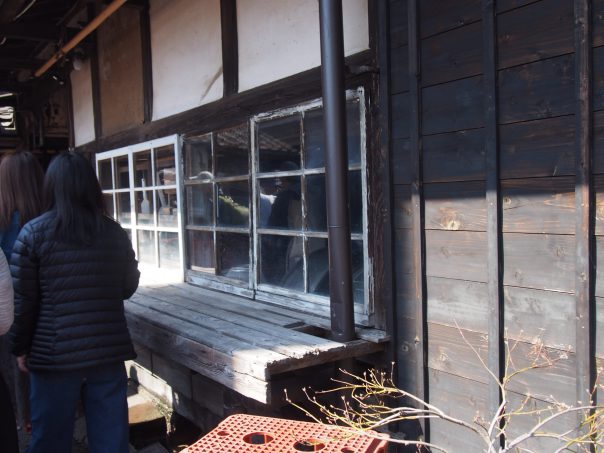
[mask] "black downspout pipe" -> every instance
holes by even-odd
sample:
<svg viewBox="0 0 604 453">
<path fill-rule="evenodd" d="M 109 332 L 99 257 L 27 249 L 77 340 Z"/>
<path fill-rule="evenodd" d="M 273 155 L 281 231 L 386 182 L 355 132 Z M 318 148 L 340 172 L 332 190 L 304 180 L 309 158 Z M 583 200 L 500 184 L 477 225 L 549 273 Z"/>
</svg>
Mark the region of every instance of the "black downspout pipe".
<svg viewBox="0 0 604 453">
<path fill-rule="evenodd" d="M 351 244 L 349 212 L 346 117 L 344 73 L 344 56 L 342 10 L 341 0 L 319 0 L 320 20 L 321 64 L 325 141 L 326 200 L 327 208 L 329 255 L 329 272 L 331 319 L 331 335 L 334 340 L 341 342 L 351 341 L 355 338 L 351 262 Z"/>
</svg>

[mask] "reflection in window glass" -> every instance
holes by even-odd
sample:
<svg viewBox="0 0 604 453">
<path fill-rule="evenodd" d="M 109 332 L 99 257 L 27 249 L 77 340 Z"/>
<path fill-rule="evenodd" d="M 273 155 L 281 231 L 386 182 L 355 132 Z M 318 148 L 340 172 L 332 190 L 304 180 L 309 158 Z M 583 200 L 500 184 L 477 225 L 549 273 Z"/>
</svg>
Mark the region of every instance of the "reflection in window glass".
<svg viewBox="0 0 604 453">
<path fill-rule="evenodd" d="M 155 150 L 155 166 L 156 176 L 154 184 L 159 186 L 168 185 L 176 185 L 176 174 L 174 148 L 170 145 Z"/>
<path fill-rule="evenodd" d="M 202 184 L 186 187 L 187 215 L 188 224 L 193 225 L 200 226 L 213 225 L 213 199 L 212 184 Z"/>
<path fill-rule="evenodd" d="M 103 199 L 105 211 L 107 214 L 113 218 L 115 218 L 115 208 L 113 196 L 112 194 L 103 194 Z"/>
<path fill-rule="evenodd" d="M 362 188 L 361 171 L 354 171 L 349 173 L 348 183 L 350 216 L 350 225 L 352 233 L 362 233 L 363 224 L 362 209 Z"/>
<path fill-rule="evenodd" d="M 215 146 L 214 153 L 216 162 L 215 169 L 217 177 L 245 175 L 249 175 L 249 137 L 248 126 L 245 124 L 238 127 L 231 128 L 217 133 L 215 140 Z"/>
<path fill-rule="evenodd" d="M 259 243 L 260 245 L 260 259 L 259 282 L 282 286 L 293 287 L 294 283 L 298 278 L 303 279 L 302 273 L 299 276 L 293 275 L 294 270 L 300 263 L 302 259 L 303 249 L 303 238 L 296 236 L 272 235 L 260 235 Z"/>
<path fill-rule="evenodd" d="M 155 258 L 155 232 L 151 231 L 143 230 L 139 230 L 137 233 L 138 257 L 139 262 L 145 264 L 152 265 L 156 265 Z"/>
<path fill-rule="evenodd" d="M 315 109 L 305 113 L 304 120 L 304 136 L 305 164 L 306 168 L 319 168 L 324 166 L 324 145 L 325 141 L 324 134 L 323 113 L 323 109 Z"/>
<path fill-rule="evenodd" d="M 211 134 L 206 135 L 201 137 L 188 140 L 184 145 L 185 170 L 186 178 L 194 180 L 208 180 L 212 178 L 212 157 Z"/>
<path fill-rule="evenodd" d="M 307 241 L 307 264 L 308 274 L 307 278 L 308 282 L 308 292 L 325 296 L 329 296 L 329 264 L 328 239 L 312 238 Z"/>
<path fill-rule="evenodd" d="M 134 156 L 135 180 L 135 187 L 148 187 L 154 184 L 152 177 L 151 158 L 151 151 L 148 150 L 135 153 Z"/>
<path fill-rule="evenodd" d="M 355 99 L 347 102 L 346 108 L 347 118 L 347 136 L 348 158 L 348 164 L 352 165 L 361 164 L 361 153 L 360 130 L 359 124 L 360 124 L 359 100 Z"/>
<path fill-rule="evenodd" d="M 179 245 L 178 240 L 178 233 L 168 232 L 159 232 L 159 267 L 167 269 L 178 269 L 180 266 Z"/>
<path fill-rule="evenodd" d="M 101 184 L 101 189 L 105 190 L 109 190 L 113 189 L 113 187 L 111 161 L 110 159 L 106 160 L 98 162 L 99 177 L 98 175 L 100 186 Z"/>
<path fill-rule="evenodd" d="M 286 176 L 288 177 L 270 178 L 265 178 L 262 183 L 266 187 L 270 187 L 273 192 L 274 197 L 270 207 L 270 212 L 266 213 L 270 206 L 265 206 L 263 212 L 261 207 L 260 214 L 266 216 L 266 228 L 279 229 L 300 230 L 302 226 L 301 195 L 301 176 Z M 270 190 L 261 188 L 261 190 Z"/>
<path fill-rule="evenodd" d="M 363 242 L 355 240 L 351 245 L 352 270 L 353 299 L 355 304 L 364 305 L 364 261 Z"/>
<path fill-rule="evenodd" d="M 153 225 L 154 223 L 153 191 L 149 190 L 145 190 L 141 191 L 135 191 L 136 201 L 136 207 L 137 225 Z"/>
<path fill-rule="evenodd" d="M 216 185 L 217 193 L 217 217 L 216 219 L 217 225 L 226 226 L 234 226 L 247 227 L 249 224 L 249 187 L 247 181 L 238 181 L 236 182 L 221 183 Z"/>
<path fill-rule="evenodd" d="M 117 188 L 122 189 L 129 188 L 130 186 L 129 174 L 128 155 L 124 156 L 121 156 L 115 159 L 115 167 L 116 177 L 115 179 Z"/>
<path fill-rule="evenodd" d="M 117 219 L 119 223 L 126 224 L 131 224 L 131 212 L 130 193 L 128 192 L 117 193 Z"/>
<path fill-rule="evenodd" d="M 188 266 L 193 269 L 213 274 L 215 273 L 214 252 L 214 246 L 213 233 L 211 232 L 189 230 L 187 234 L 188 244 Z"/>
<path fill-rule="evenodd" d="M 309 231 L 316 231 L 327 232 L 327 227 L 326 195 L 325 188 L 325 174 L 318 174 L 316 175 L 307 175 L 306 180 L 307 219 L 307 227 Z"/>
<path fill-rule="evenodd" d="M 299 114 L 287 117 L 263 122 L 258 125 L 259 163 L 260 172 L 285 171 L 295 170 L 300 168 L 300 121 Z"/>
<path fill-rule="evenodd" d="M 217 246 L 218 274 L 233 279 L 247 282 L 249 279 L 249 236 L 245 234 L 229 233 L 222 233 L 220 232 L 216 234 Z"/>
<path fill-rule="evenodd" d="M 158 227 L 178 227 L 178 211 L 176 197 L 176 189 L 158 189 L 156 192 L 156 206 L 158 206 Z"/>
</svg>

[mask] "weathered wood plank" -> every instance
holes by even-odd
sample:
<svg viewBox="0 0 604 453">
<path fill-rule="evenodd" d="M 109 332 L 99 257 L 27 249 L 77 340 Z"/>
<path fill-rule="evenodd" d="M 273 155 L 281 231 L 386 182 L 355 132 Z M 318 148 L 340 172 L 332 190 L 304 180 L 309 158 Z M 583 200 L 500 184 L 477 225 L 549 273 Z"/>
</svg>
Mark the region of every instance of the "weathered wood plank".
<svg viewBox="0 0 604 453">
<path fill-rule="evenodd" d="M 483 98 L 483 83 L 482 76 L 473 77 L 426 88 L 422 90 L 422 134 L 431 134 L 464 130 L 482 127 L 484 123 Z"/>
<path fill-rule="evenodd" d="M 595 330 L 597 334 L 596 337 L 595 356 L 600 359 L 604 359 L 604 335 L 601 333 L 604 332 L 604 298 L 596 297 L 595 300 L 596 308 L 595 310 L 596 328 Z"/>
<path fill-rule="evenodd" d="M 482 56 L 481 47 L 476 45 L 481 40 L 482 25 L 478 22 L 424 39 L 421 45 L 421 59 L 422 87 L 478 75 L 482 73 Z"/>
<path fill-rule="evenodd" d="M 575 401 L 575 388 L 576 358 L 575 353 L 543 347 L 529 343 L 509 341 L 508 374 L 520 370 L 526 369 L 528 371 L 519 373 L 508 383 L 508 390 L 532 396 L 545 401 L 551 400 L 552 396 L 557 401 L 573 405 Z M 551 361 L 550 366 L 536 367 L 533 365 L 547 363 L 536 355 L 537 350 L 544 358 Z"/>
<path fill-rule="evenodd" d="M 480 13 L 481 9 L 480 0 L 448 0 L 444 2 L 440 0 L 422 0 L 420 3 L 420 23 L 419 27 L 422 39 L 423 38 L 468 24 L 479 21 L 481 18 Z"/>
<path fill-rule="evenodd" d="M 574 324 L 575 310 L 574 298 L 572 294 L 550 291 L 546 291 L 514 287 L 504 287 L 505 309 L 505 328 L 508 338 L 535 344 L 541 342 L 548 347 L 563 350 L 574 350 L 575 328 Z"/>
<path fill-rule="evenodd" d="M 396 94 L 408 91 L 409 89 L 409 76 L 408 63 L 409 59 L 408 50 L 408 46 L 403 46 L 391 49 L 391 63 L 390 67 L 391 79 L 390 90 L 391 88 L 391 94 Z"/>
<path fill-rule="evenodd" d="M 434 182 L 471 181 L 485 179 L 485 163 L 484 132 L 483 128 L 449 133 L 439 134 L 423 137 L 423 175 L 425 183 Z"/>
<path fill-rule="evenodd" d="M 431 323 L 427 325 L 429 330 L 428 357 L 428 364 L 430 368 L 482 383 L 487 384 L 491 378 L 484 364 L 487 360 L 488 348 L 487 339 L 483 333 L 461 330 L 455 327 Z"/>
<path fill-rule="evenodd" d="M 503 238 L 504 260 L 504 285 L 572 293 L 574 289 L 575 247 L 574 237 L 565 235 L 504 233 Z"/>
<path fill-rule="evenodd" d="M 411 184 L 412 180 L 411 169 L 410 165 L 411 159 L 411 144 L 409 139 L 392 139 L 392 160 L 393 184 Z"/>
<path fill-rule="evenodd" d="M 437 370 L 430 369 L 429 374 L 429 379 L 431 391 L 430 398 L 430 403 L 438 407 L 451 416 L 459 418 L 471 424 L 479 415 L 486 419 L 487 407 L 487 389 L 484 384 Z M 450 452 L 481 453 L 485 450 L 479 438 L 473 433 L 468 430 L 464 430 L 450 423 L 434 419 L 432 423 L 432 435 L 430 440 L 436 445 L 443 446 Z"/>
<path fill-rule="evenodd" d="M 593 97 L 592 101 L 594 110 L 600 110 L 604 109 L 604 46 L 593 48 L 593 73 L 590 74 L 593 78 Z"/>
<path fill-rule="evenodd" d="M 394 188 L 394 210 L 393 214 L 394 226 L 397 230 L 402 228 L 407 229 L 412 228 L 413 217 L 413 213 L 411 197 L 411 189 L 410 185 L 396 185 Z"/>
<path fill-rule="evenodd" d="M 499 123 L 508 123 L 570 114 L 574 112 L 574 101 L 573 90 L 574 86 L 573 55 L 566 55 L 559 57 L 553 58 L 499 71 Z"/>
<path fill-rule="evenodd" d="M 528 5 L 542 0 L 498 0 L 496 3 L 496 8 L 498 13 L 501 13 L 513 9 Z"/>
<path fill-rule="evenodd" d="M 503 179 L 529 177 L 557 176 L 574 175 L 575 170 L 574 159 L 574 116 L 563 116 L 559 117 L 502 125 L 499 129 L 500 147 L 500 177 Z"/>
<path fill-rule="evenodd" d="M 599 297 L 604 297 L 604 236 L 595 236 L 595 254 L 596 262 L 595 291 L 595 295 Z"/>
<path fill-rule="evenodd" d="M 486 233 L 482 232 L 452 231 L 428 230 L 426 234 L 426 272 L 427 276 L 450 278 L 479 282 L 487 282 L 487 242 Z"/>
<path fill-rule="evenodd" d="M 573 36 L 573 4 L 567 0 L 542 0 L 528 6 L 516 9 L 508 13 L 499 15 L 497 25 L 498 65 L 499 69 L 557 56 L 574 51 Z"/>
<path fill-rule="evenodd" d="M 503 213 L 503 232 L 530 233 L 573 234 L 575 226 L 574 218 L 575 208 L 574 177 L 558 177 L 556 178 L 520 179 L 503 180 L 501 184 L 501 190 Z"/>
<path fill-rule="evenodd" d="M 487 207 L 485 197 L 485 184 L 482 180 L 458 183 L 443 183 L 425 184 L 424 188 L 425 202 L 425 229 L 477 231 L 486 231 L 487 217 L 486 213 Z"/>
<path fill-rule="evenodd" d="M 592 26 L 593 46 L 600 46 L 604 45 L 604 0 L 593 0 L 592 7 Z"/>
<path fill-rule="evenodd" d="M 238 68 L 238 46 L 237 23 L 237 12 L 235 0 L 220 0 L 221 29 L 222 49 L 223 83 L 223 95 L 228 96 L 237 93 L 238 89 L 238 77 L 239 73 Z"/>
<path fill-rule="evenodd" d="M 452 326 L 459 325 L 460 328 L 477 332 L 486 333 L 488 328 L 488 292 L 487 285 L 483 283 L 436 277 L 427 277 L 428 322 Z"/>
<path fill-rule="evenodd" d="M 407 0 L 390 0 L 390 47 L 393 49 L 406 45 L 408 42 L 408 31 L 407 8 Z"/>
<path fill-rule="evenodd" d="M 391 97 L 392 107 L 392 139 L 395 140 L 405 138 L 409 138 L 410 124 L 410 96 L 408 92 L 396 94 Z"/>
<path fill-rule="evenodd" d="M 593 112 L 593 174 L 599 174 L 604 173 L 604 110 L 600 111 Z"/>
<path fill-rule="evenodd" d="M 407 275 L 415 275 L 414 270 L 414 266 L 413 229 L 399 229 L 395 231 L 395 254 L 394 258 L 395 262 L 395 272 L 398 279 L 402 274 Z"/>
<path fill-rule="evenodd" d="M 245 361 L 241 361 L 232 356 L 226 355 L 188 338 L 182 336 L 144 320 L 139 316 L 131 314 L 127 311 L 128 326 L 134 341 L 138 342 L 162 355 L 170 357 L 177 356 L 181 364 L 248 397 L 268 404 L 269 386 L 264 377 L 255 376 L 249 367 L 250 363 Z"/>
</svg>

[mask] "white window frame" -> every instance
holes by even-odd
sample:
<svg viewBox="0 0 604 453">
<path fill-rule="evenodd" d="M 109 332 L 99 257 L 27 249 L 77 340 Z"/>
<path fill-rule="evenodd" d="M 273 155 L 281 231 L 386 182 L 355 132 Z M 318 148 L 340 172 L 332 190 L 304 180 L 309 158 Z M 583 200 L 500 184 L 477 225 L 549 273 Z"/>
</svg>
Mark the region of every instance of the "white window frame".
<svg viewBox="0 0 604 453">
<path fill-rule="evenodd" d="M 139 263 L 143 277 L 166 279 L 172 281 L 183 281 L 185 265 L 184 256 L 182 180 L 181 171 L 182 164 L 181 157 L 181 141 L 178 134 L 169 136 L 96 154 L 96 167 L 97 175 L 100 175 L 100 162 L 110 160 L 113 186 L 111 190 L 107 189 L 103 190 L 104 194 L 112 193 L 113 199 L 114 212 L 109 214 L 117 221 L 117 195 L 121 193 L 130 193 L 130 215 L 131 221 L 129 225 L 122 225 L 124 229 L 130 231 L 133 246 L 138 258 L 138 232 L 142 230 L 154 232 L 155 242 L 155 266 Z M 167 187 L 176 189 L 176 195 L 178 211 L 177 216 L 177 226 L 159 226 L 157 208 L 153 210 L 154 218 L 153 225 L 137 225 L 135 194 L 143 190 L 139 187 L 135 187 L 134 156 L 138 152 L 150 150 L 152 155 L 151 164 L 152 172 L 155 173 L 155 150 L 169 145 L 173 146 L 174 150 L 176 183 Z M 159 234 L 162 232 L 176 233 L 178 237 L 178 243 L 180 267 L 176 269 L 159 268 Z M 128 156 L 129 188 L 117 188 L 115 178 L 115 158 Z M 166 185 L 148 185 L 143 189 L 151 192 L 154 197 L 158 190 L 166 189 Z M 156 200 L 153 200 L 155 208 Z"/>
</svg>

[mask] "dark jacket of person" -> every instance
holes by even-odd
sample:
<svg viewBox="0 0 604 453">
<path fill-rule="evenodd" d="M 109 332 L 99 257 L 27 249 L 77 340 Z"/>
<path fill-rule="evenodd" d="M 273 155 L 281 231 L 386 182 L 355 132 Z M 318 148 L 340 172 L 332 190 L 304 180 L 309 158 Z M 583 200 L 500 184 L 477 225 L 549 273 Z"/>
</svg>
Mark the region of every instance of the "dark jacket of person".
<svg viewBox="0 0 604 453">
<path fill-rule="evenodd" d="M 24 225 L 16 241 L 11 256 L 11 266 L 15 295 L 15 321 L 11 330 L 14 355 L 28 355 L 28 366 L 31 371 L 48 370 L 73 370 L 108 363 L 132 359 L 135 355 L 125 318 L 123 300 L 129 298 L 136 290 L 140 275 L 129 238 L 124 230 L 113 220 L 103 216 L 101 230 L 90 245 L 65 244 L 54 239 L 54 211 L 50 211 Z"/>
</svg>

